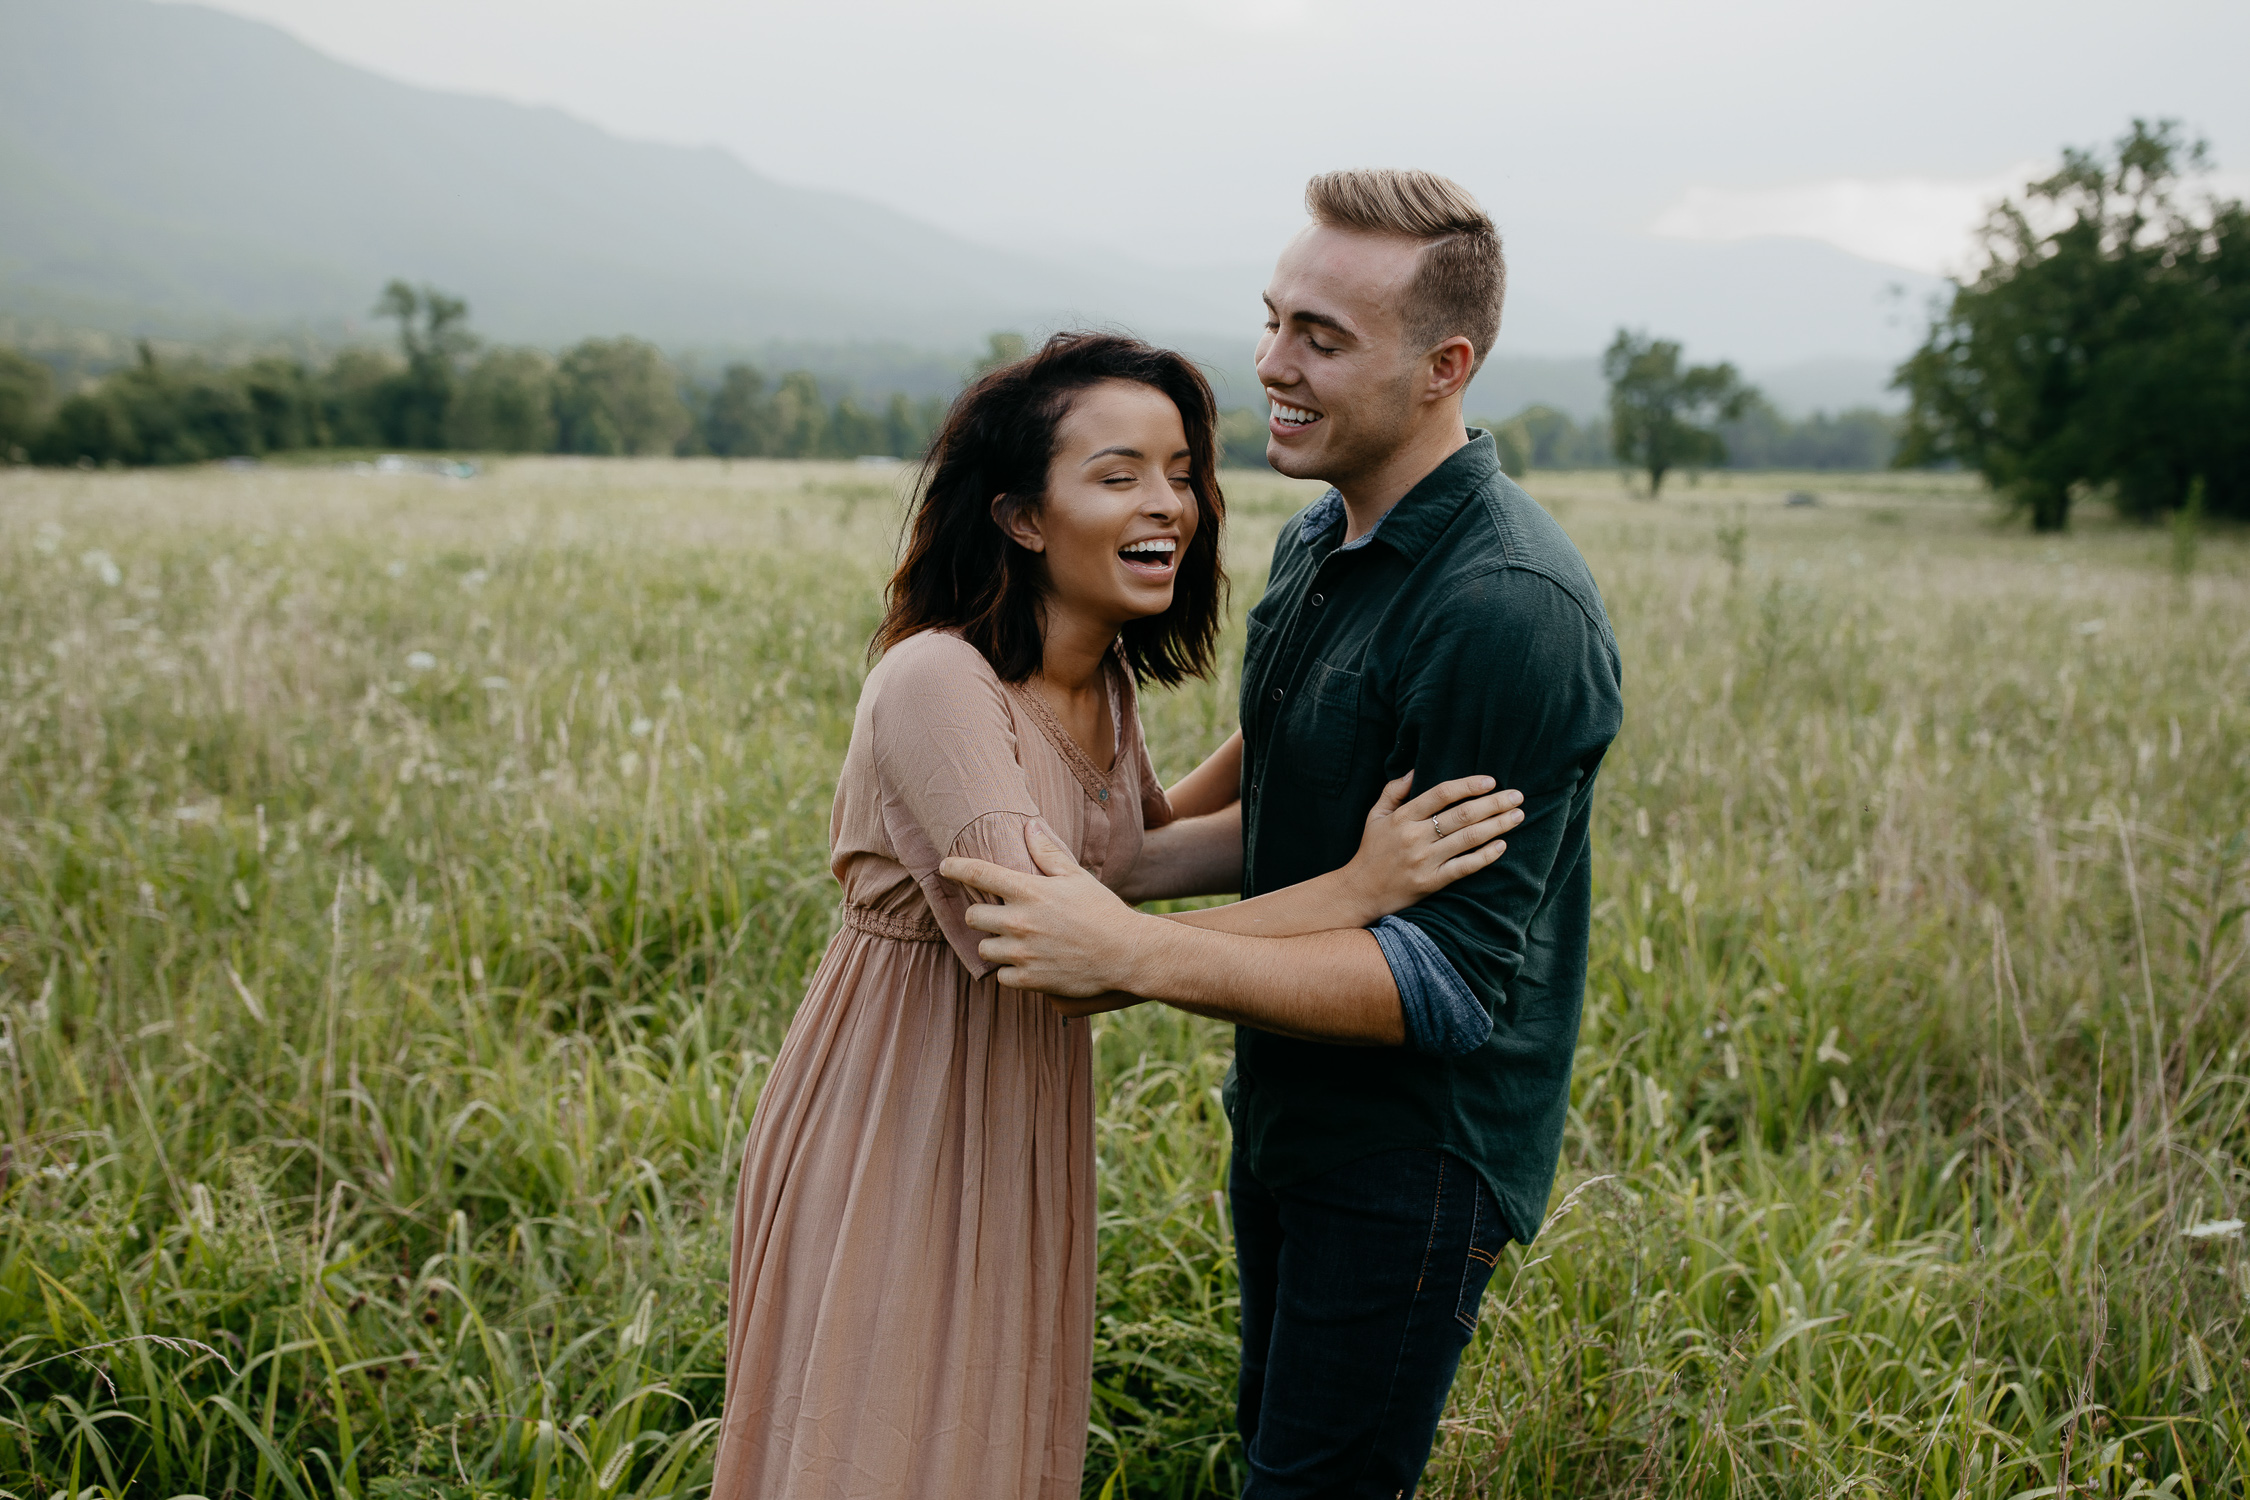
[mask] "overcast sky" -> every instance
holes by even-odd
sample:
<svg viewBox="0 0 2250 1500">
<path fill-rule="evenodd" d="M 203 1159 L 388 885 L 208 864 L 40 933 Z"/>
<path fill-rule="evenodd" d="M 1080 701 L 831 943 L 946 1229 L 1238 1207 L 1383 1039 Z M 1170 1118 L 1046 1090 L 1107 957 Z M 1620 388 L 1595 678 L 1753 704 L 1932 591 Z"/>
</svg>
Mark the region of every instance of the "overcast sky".
<svg viewBox="0 0 2250 1500">
<path fill-rule="evenodd" d="M 1047 250 L 1093 247 L 1167 263 L 1265 263 L 1299 220 L 1301 183 L 1310 172 L 1344 164 L 1421 164 L 1459 178 L 1492 210 L 1514 250 L 1656 235 L 1711 241 L 1772 234 L 1817 238 L 1886 264 L 1940 272 L 1961 264 L 1979 205 L 2069 144 L 2107 143 L 2136 115 L 2178 117 L 2210 140 L 2232 179 L 2250 167 L 2250 5 L 2183 0 L 2095 4 L 2079 0 L 1890 0 L 1878 6 L 1755 0 L 1692 7 L 1669 0 L 1547 5 L 1318 0 L 1154 0 L 1096 5 L 1049 0 L 797 0 L 219 0 L 220 8 L 273 22 L 327 53 L 406 81 L 556 106 L 629 137 L 725 147 L 770 176 L 871 197 L 980 241 Z"/>
</svg>

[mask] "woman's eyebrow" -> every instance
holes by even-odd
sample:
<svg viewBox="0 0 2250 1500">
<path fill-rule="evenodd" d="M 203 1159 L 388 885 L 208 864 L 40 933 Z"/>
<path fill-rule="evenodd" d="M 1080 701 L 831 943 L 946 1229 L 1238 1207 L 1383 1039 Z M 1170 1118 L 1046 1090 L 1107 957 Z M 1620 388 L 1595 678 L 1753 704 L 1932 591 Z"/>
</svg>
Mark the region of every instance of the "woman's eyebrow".
<svg viewBox="0 0 2250 1500">
<path fill-rule="evenodd" d="M 1083 461 L 1081 467 L 1108 456 L 1122 456 L 1137 460 L 1144 459 L 1143 453 L 1136 449 L 1125 446 L 1112 446 L 1096 452 Z"/>
</svg>

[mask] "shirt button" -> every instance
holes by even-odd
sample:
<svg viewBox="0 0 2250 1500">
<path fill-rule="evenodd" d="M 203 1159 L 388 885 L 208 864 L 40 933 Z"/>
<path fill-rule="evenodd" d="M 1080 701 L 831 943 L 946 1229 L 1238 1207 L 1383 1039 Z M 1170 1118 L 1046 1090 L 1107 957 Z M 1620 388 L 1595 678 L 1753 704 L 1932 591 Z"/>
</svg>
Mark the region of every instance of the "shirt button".
<svg viewBox="0 0 2250 1500">
<path fill-rule="evenodd" d="M 1310 598 L 1310 604 L 1314 607 L 1320 607 L 1324 601 L 1324 595 L 1315 592 Z"/>
<path fill-rule="evenodd" d="M 1278 703 L 1284 700 L 1285 694 L 1284 689 L 1277 687 L 1272 690 L 1271 697 L 1274 702 Z"/>
</svg>

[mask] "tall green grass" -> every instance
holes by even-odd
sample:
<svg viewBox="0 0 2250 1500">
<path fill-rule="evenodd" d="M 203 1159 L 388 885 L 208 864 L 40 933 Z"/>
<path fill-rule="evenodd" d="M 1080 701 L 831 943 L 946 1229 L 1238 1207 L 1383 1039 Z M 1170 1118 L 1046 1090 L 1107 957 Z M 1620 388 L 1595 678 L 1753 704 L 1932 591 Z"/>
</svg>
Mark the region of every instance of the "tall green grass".
<svg viewBox="0 0 2250 1500">
<path fill-rule="evenodd" d="M 824 823 L 899 512 L 889 477 L 844 465 L 534 462 L 466 483 L 293 471 L 0 475 L 0 1484 L 10 1495 L 687 1495 L 707 1483 L 723 1351 L 727 1209 L 750 1107 L 833 920 Z M 2057 541 L 1994 531 L 1978 498 L 1950 480 L 1860 480 L 1813 512 L 1779 507 L 1786 480 L 1712 479 L 1652 506 L 1603 477 L 1534 476 L 1602 580 L 1627 661 L 1628 724 L 1602 779 L 1593 978 L 1552 1225 L 1497 1277 L 1425 1487 L 1445 1496 L 2243 1495 L 2250 1470 L 2250 1258 L 2228 1221 L 2249 1217 L 2250 563 L 2239 538 L 2207 533 L 2183 578 L 2163 536 L 2095 528 Z M 1220 1028 L 1154 1009 L 1100 1027 L 1101 1271 L 1090 1495 L 1231 1494 L 1238 1483 Z M 1151 703 L 1152 746 L 1173 775 L 1232 727 L 1232 676 Z M 1236 499 L 1237 628 L 1297 487 L 1242 475 Z"/>
</svg>

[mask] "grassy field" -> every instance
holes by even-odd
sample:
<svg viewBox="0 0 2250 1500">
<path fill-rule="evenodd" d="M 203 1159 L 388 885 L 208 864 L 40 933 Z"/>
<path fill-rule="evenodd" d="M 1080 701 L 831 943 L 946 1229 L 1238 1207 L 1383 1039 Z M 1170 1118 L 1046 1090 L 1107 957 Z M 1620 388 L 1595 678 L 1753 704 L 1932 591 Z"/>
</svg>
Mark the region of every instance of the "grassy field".
<svg viewBox="0 0 2250 1500">
<path fill-rule="evenodd" d="M 704 1485 L 719 1400 L 728 1198 L 759 1082 L 834 921 L 824 824 L 898 517 L 892 473 L 841 465 L 541 460 L 462 482 L 303 470 L 0 474 L 0 1485 L 10 1495 L 668 1495 Z M 1438 1497 L 2242 1495 L 2250 1479 L 2250 1090 L 2243 1053 L 2250 1012 L 2250 546 L 2211 536 L 2183 579 L 2164 535 L 2089 525 L 2058 539 L 1995 528 L 1988 503 L 1955 479 L 1713 476 L 1649 504 L 1603 473 L 1531 480 L 1590 556 L 1625 651 L 1628 716 L 1599 797 L 1593 975 L 1552 1224 L 1502 1265 L 1424 1487 Z M 1222 1029 L 1152 1011 L 1098 1029 L 1103 1268 L 1089 1495 L 1233 1494 L 1232 1289 L 1223 1206 Z M 1174 776 L 1232 727 L 1232 674 L 1149 705 L 1157 761 Z M 1234 644 L 1277 524 L 1307 493 L 1271 475 L 1236 476 Z"/>
</svg>

